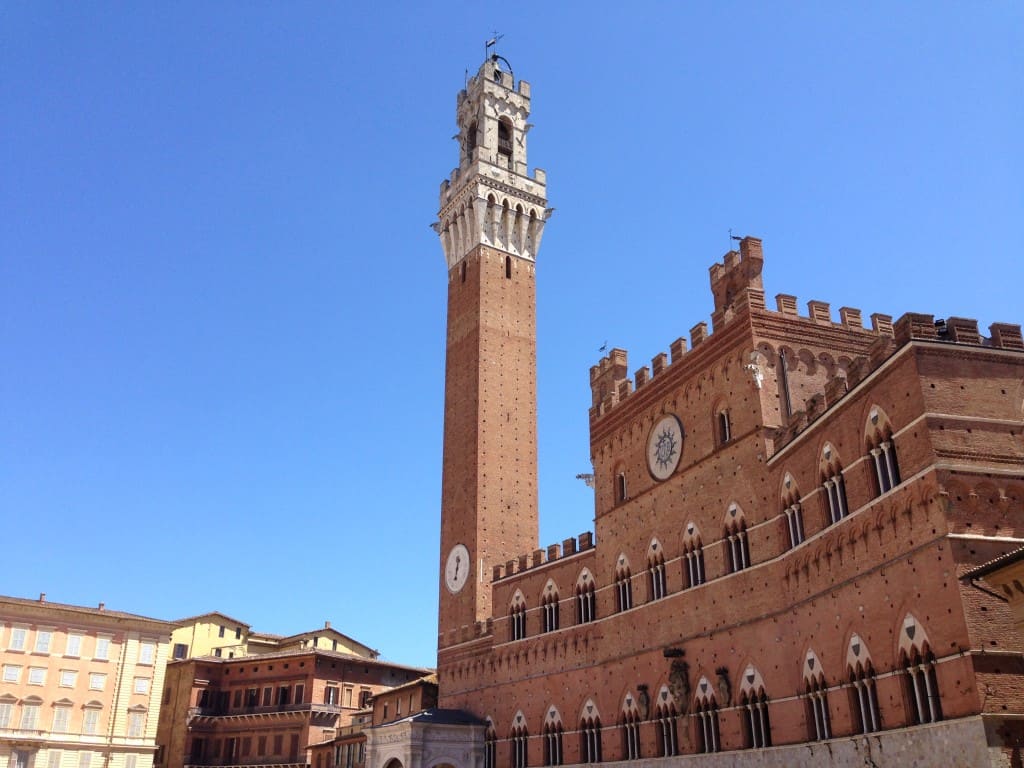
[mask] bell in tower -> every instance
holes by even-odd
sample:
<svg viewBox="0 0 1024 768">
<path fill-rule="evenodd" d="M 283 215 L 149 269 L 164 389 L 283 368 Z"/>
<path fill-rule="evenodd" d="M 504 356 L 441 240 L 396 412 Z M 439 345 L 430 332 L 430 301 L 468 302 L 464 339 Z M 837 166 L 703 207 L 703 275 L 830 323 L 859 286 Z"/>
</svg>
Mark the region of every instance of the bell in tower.
<svg viewBox="0 0 1024 768">
<path fill-rule="evenodd" d="M 530 84 L 515 80 L 510 67 L 502 57 L 491 56 L 458 95 L 456 115 L 460 142 L 459 165 L 441 186 L 439 218 L 436 225 L 448 267 L 448 311 L 440 569 L 439 648 L 451 647 L 465 627 L 484 624 L 492 614 L 490 582 L 493 566 L 535 550 L 538 538 L 536 414 L 535 262 L 548 213 L 543 170 L 528 176 L 526 136 L 530 111 Z"/>
</svg>

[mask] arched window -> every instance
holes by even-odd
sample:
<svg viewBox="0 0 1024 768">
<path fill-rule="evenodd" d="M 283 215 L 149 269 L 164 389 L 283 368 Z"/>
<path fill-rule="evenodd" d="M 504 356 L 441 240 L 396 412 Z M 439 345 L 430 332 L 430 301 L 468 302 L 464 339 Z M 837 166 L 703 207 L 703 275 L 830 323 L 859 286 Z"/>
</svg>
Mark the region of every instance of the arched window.
<svg viewBox="0 0 1024 768">
<path fill-rule="evenodd" d="M 636 702 L 631 694 L 627 694 L 622 709 L 620 719 L 620 730 L 622 737 L 622 754 L 626 760 L 635 760 L 641 757 L 640 727 L 641 717 Z"/>
<path fill-rule="evenodd" d="M 704 583 L 706 579 L 705 575 L 703 549 L 701 537 L 699 531 L 693 522 L 687 524 L 683 545 L 685 586 L 690 588 Z"/>
<path fill-rule="evenodd" d="M 731 440 L 731 423 L 729 409 L 722 408 L 717 411 L 716 417 L 716 421 L 718 440 L 719 444 L 723 445 Z"/>
<path fill-rule="evenodd" d="M 900 666 L 903 672 L 905 700 L 910 722 L 914 724 L 932 723 L 942 719 L 941 700 L 936 672 L 936 661 L 926 635 L 913 616 L 909 614 L 905 617 L 900 639 Z"/>
<path fill-rule="evenodd" d="M 866 426 L 866 439 L 869 455 L 874 472 L 876 495 L 884 494 L 900 483 L 901 481 L 896 449 L 892 436 L 892 428 L 885 413 L 875 405 L 869 413 L 868 422 Z"/>
<path fill-rule="evenodd" d="M 596 763 L 602 761 L 602 738 L 600 718 L 596 707 L 592 701 L 588 700 L 581 718 L 580 727 L 580 758 L 582 763 Z"/>
<path fill-rule="evenodd" d="M 678 754 L 677 714 L 674 700 L 666 685 L 659 692 L 656 708 L 656 732 L 659 756 L 664 757 L 670 757 Z"/>
<path fill-rule="evenodd" d="M 805 659 L 804 669 L 805 698 L 807 713 L 808 737 L 813 740 L 825 740 L 831 738 L 831 729 L 830 714 L 828 702 L 828 688 L 820 662 L 813 650 L 809 650 Z"/>
<path fill-rule="evenodd" d="M 696 751 L 702 753 L 711 753 L 720 751 L 718 708 L 711 685 L 706 677 L 702 677 L 698 685 L 698 693 L 695 701 L 694 714 L 697 722 L 696 735 Z"/>
<path fill-rule="evenodd" d="M 478 127 L 476 122 L 474 120 L 467 129 L 465 139 L 466 157 L 467 161 L 472 162 L 474 159 L 474 155 L 477 145 L 477 139 Z"/>
<path fill-rule="evenodd" d="M 576 606 L 576 624 L 582 624 L 596 620 L 595 584 L 590 572 L 585 569 L 581 573 L 575 588 Z"/>
<path fill-rule="evenodd" d="M 510 763 L 510 768 L 527 768 L 528 764 L 528 734 L 524 718 L 520 711 L 515 718 L 516 723 L 511 730 L 510 737 L 511 758 Z"/>
<path fill-rule="evenodd" d="M 794 548 L 804 541 L 805 537 L 802 510 L 800 502 L 800 493 L 791 475 L 787 472 L 784 477 L 782 499 L 783 512 L 786 519 L 787 532 L 790 548 Z"/>
<path fill-rule="evenodd" d="M 834 524 L 846 517 L 849 513 L 842 468 L 835 451 L 830 444 L 826 444 L 823 450 L 821 466 L 822 488 L 825 496 L 829 519 L 827 524 Z"/>
<path fill-rule="evenodd" d="M 881 729 L 881 719 L 876 687 L 876 675 L 869 655 L 860 638 L 856 634 L 851 637 L 848 655 L 848 678 L 850 685 L 851 707 L 856 731 L 862 733 L 876 732 Z"/>
<path fill-rule="evenodd" d="M 736 504 L 732 504 L 727 512 L 725 527 L 725 541 L 727 549 L 727 557 L 730 573 L 735 573 L 750 566 L 750 557 L 745 518 Z"/>
<path fill-rule="evenodd" d="M 624 554 L 620 554 L 616 568 L 615 577 L 615 585 L 616 603 L 617 611 L 621 612 L 629 610 L 633 607 L 631 573 L 628 561 Z"/>
<path fill-rule="evenodd" d="M 512 127 L 511 123 L 508 119 L 503 117 L 498 121 L 498 150 L 499 160 L 507 166 L 511 165 L 513 153 L 512 131 Z"/>
<path fill-rule="evenodd" d="M 743 675 L 740 694 L 740 706 L 743 713 L 744 735 L 745 747 L 750 748 L 761 748 L 771 746 L 771 731 L 769 715 L 768 700 L 760 674 L 753 666 L 748 666 Z"/>
<path fill-rule="evenodd" d="M 659 600 L 667 595 L 666 579 L 666 572 L 663 548 L 658 540 L 653 539 L 648 550 L 648 567 L 650 594 L 650 600 Z"/>
<path fill-rule="evenodd" d="M 514 641 L 526 638 L 526 608 L 525 601 L 521 592 L 517 591 L 510 607 L 509 617 L 510 629 L 510 639 Z"/>
<path fill-rule="evenodd" d="M 487 727 L 485 731 L 484 746 L 484 763 L 483 768 L 497 768 L 496 759 L 496 746 L 497 740 L 496 731 L 492 720 L 488 716 L 487 721 Z"/>
<path fill-rule="evenodd" d="M 549 580 L 546 586 L 541 600 L 543 632 L 551 632 L 559 629 L 559 597 L 557 588 L 553 581 Z"/>
<path fill-rule="evenodd" d="M 545 766 L 559 766 L 563 764 L 563 727 L 561 718 L 556 708 L 552 706 L 548 710 L 543 729 L 543 758 Z"/>
</svg>

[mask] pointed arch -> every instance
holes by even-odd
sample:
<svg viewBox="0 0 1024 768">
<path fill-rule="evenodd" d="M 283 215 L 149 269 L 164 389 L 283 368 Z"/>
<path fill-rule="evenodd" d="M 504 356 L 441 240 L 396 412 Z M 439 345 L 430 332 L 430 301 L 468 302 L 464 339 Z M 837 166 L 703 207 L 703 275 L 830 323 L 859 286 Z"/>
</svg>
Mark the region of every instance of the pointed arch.
<svg viewBox="0 0 1024 768">
<path fill-rule="evenodd" d="M 864 441 L 870 463 L 873 469 L 874 489 L 877 496 L 885 493 L 901 483 L 901 479 L 896 447 L 893 437 L 893 429 L 888 416 L 880 406 L 873 404 L 869 409 L 864 430 Z"/>
<path fill-rule="evenodd" d="M 526 602 L 522 592 L 517 588 L 510 601 L 509 614 L 510 640 L 514 641 L 526 638 L 526 617 L 527 611 Z"/>
<path fill-rule="evenodd" d="M 561 716 L 556 706 L 552 703 L 549 707 L 545 716 L 542 732 L 543 738 L 543 765 L 548 766 L 559 766 L 563 764 L 563 738 L 564 728 Z"/>
<path fill-rule="evenodd" d="M 625 696 L 620 710 L 619 727 L 622 738 L 622 753 L 626 760 L 640 759 L 641 754 L 640 724 L 643 719 L 636 699 L 630 691 Z"/>
<path fill-rule="evenodd" d="M 590 623 L 596 619 L 595 581 L 588 568 L 583 568 L 579 575 L 575 586 L 576 624 Z"/>
<path fill-rule="evenodd" d="M 649 593 L 651 601 L 661 599 L 667 595 L 667 584 L 664 547 L 655 536 L 648 545 L 647 556 L 649 583 Z"/>
<path fill-rule="evenodd" d="M 727 560 L 730 574 L 747 568 L 751 563 L 745 516 L 742 509 L 736 502 L 732 502 L 727 508 L 724 520 L 724 539 L 727 550 Z"/>
<path fill-rule="evenodd" d="M 675 700 L 668 686 L 663 684 L 657 694 L 655 704 L 655 721 L 658 752 L 659 757 L 671 757 L 678 754 L 678 730 L 677 723 L 678 713 Z"/>
<path fill-rule="evenodd" d="M 558 630 L 560 625 L 560 601 L 558 588 L 553 579 L 549 578 L 542 592 L 540 600 L 542 611 L 542 631 L 546 633 Z"/>
<path fill-rule="evenodd" d="M 808 649 L 804 659 L 803 670 L 805 708 L 807 711 L 808 737 L 814 740 L 825 740 L 831 738 L 831 727 L 830 712 L 828 702 L 828 687 L 821 663 L 817 655 L 813 649 Z"/>
<path fill-rule="evenodd" d="M 696 687 L 693 708 L 697 723 L 696 741 L 697 745 L 696 752 L 707 753 L 718 752 L 720 748 L 718 705 L 715 696 L 715 690 L 706 676 L 701 675 Z"/>
<path fill-rule="evenodd" d="M 801 497 L 798 485 L 790 473 L 786 471 L 783 476 L 782 487 L 780 492 L 781 504 L 786 523 L 786 531 L 791 550 L 802 543 L 805 538 L 804 524 L 801 503 Z"/>
<path fill-rule="evenodd" d="M 899 634 L 899 665 L 903 672 L 903 679 L 905 706 L 911 725 L 936 722 L 942 719 L 941 699 L 936 671 L 936 660 L 925 630 L 911 613 L 906 613 Z"/>
<path fill-rule="evenodd" d="M 870 733 L 882 729 L 876 683 L 876 675 L 869 651 L 859 636 L 853 632 L 848 645 L 847 656 L 847 675 L 850 685 L 850 702 L 856 730 L 861 733 Z"/>
<path fill-rule="evenodd" d="M 617 611 L 621 612 L 629 610 L 633 607 L 632 586 L 632 580 L 630 564 L 628 558 L 624 553 L 620 553 L 616 561 L 614 579 Z"/>
<path fill-rule="evenodd" d="M 772 745 L 768 700 L 763 679 L 759 671 L 752 665 L 748 665 L 741 676 L 740 683 L 740 706 L 743 716 L 745 746 L 749 748 L 761 748 Z"/>
<path fill-rule="evenodd" d="M 513 717 L 509 737 L 511 753 L 511 768 L 528 768 L 528 751 L 529 735 L 526 718 L 519 709 Z"/>
<path fill-rule="evenodd" d="M 838 453 L 830 442 L 825 442 L 819 461 L 819 470 L 827 515 L 826 526 L 837 523 L 848 515 L 849 511 L 842 466 Z"/>
<path fill-rule="evenodd" d="M 603 753 L 601 719 L 599 711 L 593 699 L 587 699 L 581 710 L 580 719 L 580 762 L 585 763 L 596 763 L 601 762 Z"/>
<path fill-rule="evenodd" d="M 684 528 L 683 547 L 684 571 L 684 582 L 686 589 L 705 583 L 706 579 L 704 564 L 703 544 L 701 534 L 695 523 L 691 519 Z"/>
</svg>

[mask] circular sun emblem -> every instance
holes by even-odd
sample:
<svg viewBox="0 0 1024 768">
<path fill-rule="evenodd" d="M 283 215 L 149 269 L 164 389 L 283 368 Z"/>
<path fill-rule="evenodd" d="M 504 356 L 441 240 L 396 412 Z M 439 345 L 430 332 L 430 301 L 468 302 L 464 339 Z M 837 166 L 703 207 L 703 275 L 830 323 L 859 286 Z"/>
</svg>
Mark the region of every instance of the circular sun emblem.
<svg viewBox="0 0 1024 768">
<path fill-rule="evenodd" d="M 663 480 L 669 477 L 677 468 L 681 455 L 683 440 L 683 433 L 682 426 L 677 417 L 670 415 L 659 420 L 650 434 L 648 442 L 648 469 L 657 480 Z"/>
<path fill-rule="evenodd" d="M 677 443 L 675 437 L 675 433 L 670 429 L 664 429 L 657 437 L 655 445 L 655 457 L 659 468 L 663 469 L 668 467 L 677 453 Z"/>
</svg>

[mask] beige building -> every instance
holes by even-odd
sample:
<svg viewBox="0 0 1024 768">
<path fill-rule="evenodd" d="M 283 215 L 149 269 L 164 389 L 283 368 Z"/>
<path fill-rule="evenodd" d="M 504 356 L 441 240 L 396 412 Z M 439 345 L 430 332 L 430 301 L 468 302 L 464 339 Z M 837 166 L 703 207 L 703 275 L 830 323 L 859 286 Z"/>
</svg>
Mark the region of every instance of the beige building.
<svg viewBox="0 0 1024 768">
<path fill-rule="evenodd" d="M 210 612 L 205 614 L 189 617 L 173 622 L 172 645 L 171 657 L 175 660 L 205 657 L 230 658 L 243 657 L 283 651 L 320 649 L 377 659 L 377 651 L 332 628 L 330 622 L 325 622 L 324 628 L 285 636 L 267 633 L 253 632 L 250 625 L 219 612 Z"/>
<path fill-rule="evenodd" d="M 155 739 L 172 625 L 167 622 L 107 609 L 102 602 L 97 608 L 48 603 L 43 594 L 36 600 L 0 596 L 0 768 L 152 768 L 156 744 Z"/>
</svg>

